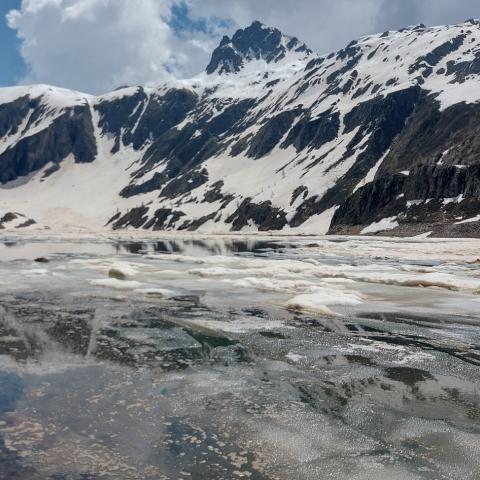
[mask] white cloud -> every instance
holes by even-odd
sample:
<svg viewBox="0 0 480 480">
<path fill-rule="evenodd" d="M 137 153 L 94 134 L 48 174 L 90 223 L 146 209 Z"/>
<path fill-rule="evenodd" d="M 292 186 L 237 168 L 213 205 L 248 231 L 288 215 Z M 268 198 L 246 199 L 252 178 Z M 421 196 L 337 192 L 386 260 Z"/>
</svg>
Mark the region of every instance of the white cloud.
<svg viewBox="0 0 480 480">
<path fill-rule="evenodd" d="M 207 41 L 180 41 L 169 25 L 171 0 L 23 0 L 20 10 L 10 12 L 7 18 L 10 27 L 16 30 L 22 41 L 21 53 L 29 69 L 25 83 L 43 82 L 96 93 L 109 90 L 125 84 L 159 82 L 169 77 L 168 70 L 181 75 L 190 63 L 189 59 L 206 56 Z"/>
<path fill-rule="evenodd" d="M 353 39 L 369 33 L 373 33 L 377 15 L 383 0 L 234 0 L 225 1 L 211 0 L 187 0 L 192 14 L 196 17 L 202 17 L 211 18 L 215 16 L 231 19 L 235 22 L 235 27 L 248 25 L 254 20 L 259 20 L 268 25 L 277 27 L 286 34 L 299 37 L 312 48 L 320 53 L 326 53 L 343 47 Z"/>
<path fill-rule="evenodd" d="M 30 72 L 24 81 L 50 83 L 95 93 L 110 90 L 124 84 L 158 83 L 171 76 L 190 76 L 200 71 L 207 65 L 211 52 L 222 35 L 257 20 L 279 28 L 285 33 L 299 37 L 315 50 L 324 53 L 341 48 L 351 40 L 367 34 L 417 23 L 436 24 L 457 22 L 479 14 L 478 0 L 239 0 L 23 0 L 20 10 L 8 14 L 8 22 L 22 40 L 21 52 Z M 176 4 L 188 5 L 190 19 L 201 20 L 207 27 L 208 34 L 201 28 L 191 28 L 189 22 L 179 33 L 172 28 L 172 6 Z M 228 25 L 218 20 L 229 20 Z"/>
<path fill-rule="evenodd" d="M 436 25 L 458 23 L 472 17 L 480 17 L 480 8 L 478 0 L 231 0 L 227 1 L 213 0 L 187 0 L 193 15 L 200 17 L 208 17 L 217 16 L 233 19 L 237 26 L 244 26 L 255 20 L 277 27 L 285 33 L 299 37 L 318 53 L 327 53 L 341 48 L 351 41 L 365 35 L 376 33 L 389 29 L 397 29 L 416 24 Z"/>
</svg>

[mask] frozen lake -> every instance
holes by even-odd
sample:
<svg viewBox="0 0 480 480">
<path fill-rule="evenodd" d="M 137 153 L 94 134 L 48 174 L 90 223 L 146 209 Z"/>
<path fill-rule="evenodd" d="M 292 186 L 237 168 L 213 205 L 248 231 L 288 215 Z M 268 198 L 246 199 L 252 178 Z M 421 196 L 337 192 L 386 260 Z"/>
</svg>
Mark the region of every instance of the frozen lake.
<svg viewBox="0 0 480 480">
<path fill-rule="evenodd" d="M 480 241 L 368 238 L 166 236 L 157 239 L 24 236 L 5 235 L 0 238 L 0 479 L 19 480 L 176 479 L 218 479 L 479 480 L 480 460 Z"/>
</svg>

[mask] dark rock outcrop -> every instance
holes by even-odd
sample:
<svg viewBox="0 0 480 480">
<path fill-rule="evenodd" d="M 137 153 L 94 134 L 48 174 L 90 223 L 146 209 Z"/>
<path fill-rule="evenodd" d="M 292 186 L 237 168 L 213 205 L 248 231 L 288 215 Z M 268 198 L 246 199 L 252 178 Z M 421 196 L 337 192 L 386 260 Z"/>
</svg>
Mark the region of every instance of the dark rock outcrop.
<svg viewBox="0 0 480 480">
<path fill-rule="evenodd" d="M 444 58 L 448 55 L 456 51 L 461 46 L 462 46 L 467 36 L 463 34 L 458 36 L 453 39 L 448 41 L 437 47 L 433 50 L 427 54 L 418 58 L 414 64 L 409 68 L 409 72 L 412 73 L 422 68 L 425 69 L 429 66 L 436 66 Z"/>
<path fill-rule="evenodd" d="M 287 148 L 293 145 L 298 153 L 308 147 L 317 149 L 336 138 L 339 132 L 340 126 L 340 117 L 338 112 L 326 111 L 313 120 L 307 114 L 297 122 L 289 132 L 287 137 L 280 147 Z"/>
<path fill-rule="evenodd" d="M 358 128 L 358 132 L 348 146 L 347 151 L 339 162 L 344 161 L 355 154 L 357 146 L 365 136 L 371 135 L 366 147 L 361 151 L 353 165 L 320 199 L 315 196 L 310 197 L 300 206 L 290 222 L 291 227 L 299 226 L 312 216 L 335 206 L 341 205 L 359 183 L 382 157 L 391 145 L 394 140 L 402 131 L 424 93 L 417 87 L 395 92 L 385 97 L 377 97 L 372 100 L 360 104 L 345 116 L 345 132 L 352 132 Z"/>
<path fill-rule="evenodd" d="M 239 231 L 252 223 L 257 226 L 259 231 L 280 230 L 287 224 L 286 216 L 284 212 L 280 209 L 273 207 L 271 201 L 266 201 L 259 204 L 252 203 L 250 198 L 246 198 L 238 208 L 226 221 L 227 223 L 232 224 L 231 231 Z"/>
<path fill-rule="evenodd" d="M 110 220 L 108 224 L 111 224 L 113 229 L 116 230 L 122 229 L 127 227 L 140 228 L 147 222 L 148 218 L 146 215 L 150 209 L 144 205 L 140 207 L 134 208 L 132 209 L 124 215 L 117 214 Z"/>
<path fill-rule="evenodd" d="M 28 96 L 23 96 L 9 103 L 0 104 L 0 138 L 1 138 L 8 134 L 17 134 L 20 126 L 31 110 L 35 110 L 39 105 L 39 99 L 32 99 Z"/>
<path fill-rule="evenodd" d="M 400 173 L 381 177 L 360 189 L 348 198 L 335 213 L 329 233 L 343 233 L 355 231 L 355 227 L 367 225 L 385 218 L 397 217 L 402 225 L 420 224 L 424 226 L 418 232 L 436 230 L 444 224 L 455 224 L 460 219 L 474 218 L 480 211 L 480 164 L 460 169 L 455 166 L 433 165 L 420 165 L 412 170 L 408 176 Z M 457 226 L 457 231 L 475 227 Z"/>
<path fill-rule="evenodd" d="M 266 155 L 274 149 L 283 137 L 290 129 L 295 119 L 302 113 L 301 110 L 294 110 L 283 112 L 274 117 L 267 120 L 250 142 L 250 147 L 247 153 L 248 156 L 258 159 Z"/>
<path fill-rule="evenodd" d="M 281 41 L 285 38 L 278 29 L 269 28 L 255 20 L 248 28 L 236 32 L 231 39 L 227 35 L 223 38 L 219 46 L 213 53 L 211 60 L 206 70 L 209 75 L 215 72 L 222 74 L 227 73 L 234 73 L 240 71 L 245 61 L 249 61 L 255 59 L 263 59 L 269 62 L 277 62 L 285 57 L 288 52 L 295 52 L 309 54 L 313 52 L 306 45 L 294 37 L 287 40 L 286 44 Z"/>
<path fill-rule="evenodd" d="M 95 160 L 97 153 L 97 149 L 92 120 L 91 112 L 89 106 L 76 106 L 69 109 L 59 117 L 53 120 L 50 126 L 33 135 L 22 138 L 13 146 L 4 152 L 1 156 L 0 183 L 6 183 L 41 169 L 49 163 L 57 164 L 63 161 L 68 155 L 73 155 L 77 163 L 89 163 Z"/>
</svg>

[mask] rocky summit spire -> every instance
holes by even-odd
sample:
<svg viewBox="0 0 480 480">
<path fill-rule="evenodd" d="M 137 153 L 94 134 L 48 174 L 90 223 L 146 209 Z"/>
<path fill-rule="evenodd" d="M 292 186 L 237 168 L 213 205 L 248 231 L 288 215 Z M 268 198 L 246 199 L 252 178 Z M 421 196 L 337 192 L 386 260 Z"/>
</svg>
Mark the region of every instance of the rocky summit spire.
<svg viewBox="0 0 480 480">
<path fill-rule="evenodd" d="M 291 37 L 284 35 L 277 29 L 267 27 L 258 21 L 254 21 L 249 27 L 237 31 L 232 38 L 225 36 L 213 53 L 211 61 L 206 70 L 208 74 L 217 73 L 222 74 L 239 72 L 246 63 L 252 60 L 258 60 L 262 59 L 268 63 L 275 63 L 281 61 L 289 55 L 293 53 L 296 58 L 305 58 L 311 55 L 312 51 L 303 43 L 295 37 Z"/>
</svg>

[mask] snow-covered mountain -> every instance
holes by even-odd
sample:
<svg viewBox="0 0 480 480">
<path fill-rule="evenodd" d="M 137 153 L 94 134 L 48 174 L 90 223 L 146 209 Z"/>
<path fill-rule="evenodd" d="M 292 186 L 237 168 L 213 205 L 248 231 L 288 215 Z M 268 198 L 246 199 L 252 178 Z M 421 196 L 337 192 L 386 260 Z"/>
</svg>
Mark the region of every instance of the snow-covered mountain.
<svg viewBox="0 0 480 480">
<path fill-rule="evenodd" d="M 150 230 L 197 230 L 211 232 L 280 230 L 293 233 L 378 233 L 408 235 L 429 232 L 444 236 L 480 236 L 480 22 L 471 20 L 459 25 L 427 28 L 423 25 L 365 37 L 330 55 L 320 57 L 298 40 L 257 22 L 222 40 L 205 72 L 194 78 L 151 87 L 128 87 L 97 97 L 47 86 L 0 88 L 0 212 L 26 217 L 26 224 L 54 228 L 134 228 Z M 8 228 L 9 222 L 0 223 L 0 228 Z"/>
</svg>

